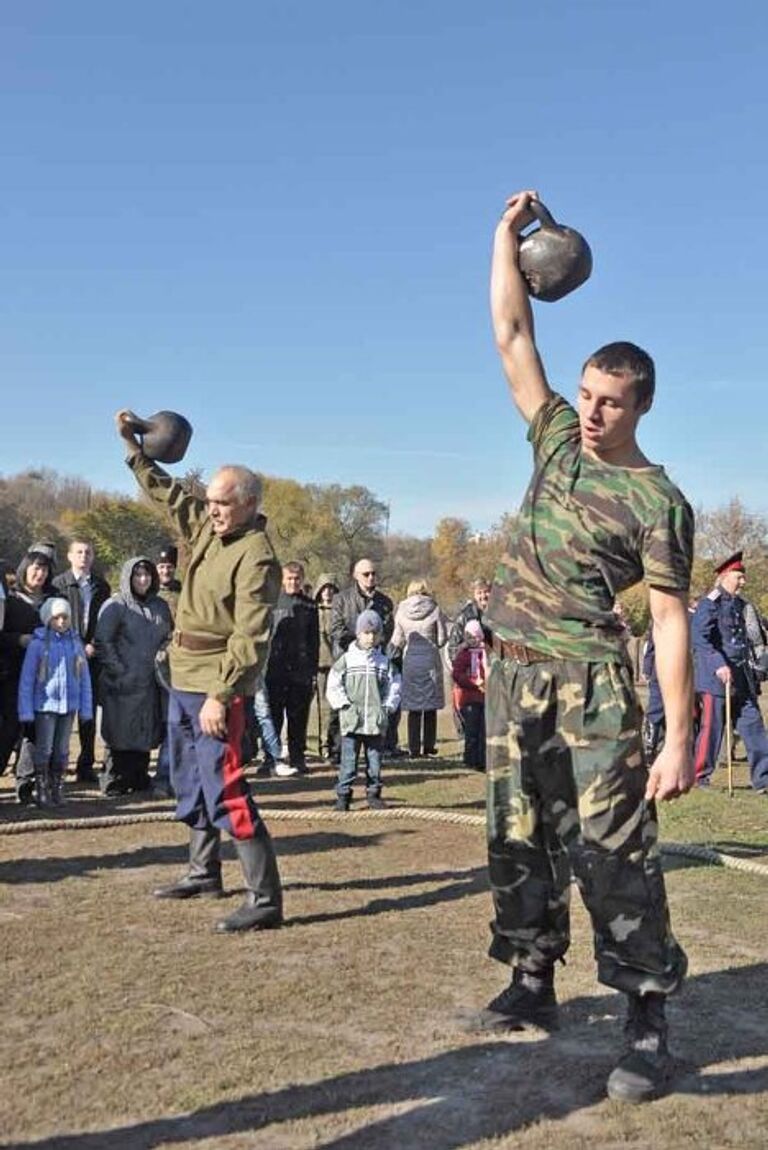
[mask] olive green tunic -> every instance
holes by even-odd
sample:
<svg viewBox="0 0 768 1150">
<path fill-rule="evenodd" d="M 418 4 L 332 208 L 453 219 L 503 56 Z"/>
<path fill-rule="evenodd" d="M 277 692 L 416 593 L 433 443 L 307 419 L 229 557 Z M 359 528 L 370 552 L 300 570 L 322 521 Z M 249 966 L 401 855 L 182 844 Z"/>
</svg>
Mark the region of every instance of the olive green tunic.
<svg viewBox="0 0 768 1150">
<path fill-rule="evenodd" d="M 269 646 L 272 609 L 281 588 L 281 571 L 265 529 L 266 519 L 259 514 L 252 524 L 222 538 L 213 533 L 205 503 L 185 491 L 181 483 L 139 452 L 126 460 L 143 490 L 155 502 L 164 506 L 179 532 L 190 545 L 191 557 L 178 600 L 174 636 L 169 647 L 171 682 L 175 689 L 204 693 L 227 704 L 235 695 L 252 694 L 258 671 L 264 672 Z M 191 650 L 181 644 L 186 635 L 213 649 Z"/>
</svg>

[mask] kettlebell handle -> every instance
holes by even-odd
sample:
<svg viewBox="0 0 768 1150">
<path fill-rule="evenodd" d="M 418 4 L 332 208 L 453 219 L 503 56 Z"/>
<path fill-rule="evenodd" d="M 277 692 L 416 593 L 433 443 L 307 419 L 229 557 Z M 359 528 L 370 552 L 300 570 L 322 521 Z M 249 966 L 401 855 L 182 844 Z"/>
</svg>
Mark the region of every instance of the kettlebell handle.
<svg viewBox="0 0 768 1150">
<path fill-rule="evenodd" d="M 554 229 L 558 226 L 551 214 L 544 204 L 540 201 L 536 200 L 531 200 L 528 207 L 541 226 Z"/>
<path fill-rule="evenodd" d="M 124 423 L 134 432 L 138 434 L 145 434 L 149 429 L 149 423 L 130 410 L 125 412 Z"/>
</svg>

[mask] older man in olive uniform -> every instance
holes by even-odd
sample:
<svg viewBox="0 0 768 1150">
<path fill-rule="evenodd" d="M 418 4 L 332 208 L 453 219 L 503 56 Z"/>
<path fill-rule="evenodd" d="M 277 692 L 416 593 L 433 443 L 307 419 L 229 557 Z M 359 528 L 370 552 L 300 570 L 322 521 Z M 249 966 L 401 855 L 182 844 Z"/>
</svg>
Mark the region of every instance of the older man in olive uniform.
<svg viewBox="0 0 768 1150">
<path fill-rule="evenodd" d="M 247 899 L 233 914 L 218 923 L 216 930 L 228 932 L 281 926 L 282 920 L 282 890 L 272 841 L 254 802 L 242 768 L 241 745 L 245 719 L 245 697 L 253 693 L 256 676 L 267 659 L 272 608 L 280 590 L 280 569 L 265 530 L 265 519 L 257 511 L 262 488 L 259 478 L 245 467 L 225 466 L 213 476 L 203 501 L 187 493 L 181 485 L 144 454 L 124 411 L 116 415 L 117 428 L 128 449 L 127 462 L 143 490 L 169 513 L 179 533 L 189 544 L 190 560 L 179 599 L 169 656 L 172 687 L 169 706 L 172 782 L 177 795 L 177 818 L 190 826 L 190 868 L 180 881 L 155 891 L 158 898 L 182 899 L 202 895 L 221 896 L 220 830 L 231 834 L 246 881 Z"/>
</svg>

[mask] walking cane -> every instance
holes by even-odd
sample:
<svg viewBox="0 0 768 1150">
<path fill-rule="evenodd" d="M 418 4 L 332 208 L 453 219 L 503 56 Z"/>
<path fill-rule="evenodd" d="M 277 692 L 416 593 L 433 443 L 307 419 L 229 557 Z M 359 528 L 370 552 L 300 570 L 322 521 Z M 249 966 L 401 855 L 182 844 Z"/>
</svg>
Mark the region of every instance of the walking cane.
<svg viewBox="0 0 768 1150">
<path fill-rule="evenodd" d="M 726 683 L 725 704 L 726 748 L 726 758 L 728 778 L 728 793 L 730 798 L 734 798 L 733 777 L 732 734 L 731 696 L 730 687 L 730 682 Z"/>
<path fill-rule="evenodd" d="M 317 724 L 318 758 L 323 759 L 323 740 L 322 721 L 321 688 L 319 673 L 315 679 L 315 699 L 317 715 Z"/>
</svg>

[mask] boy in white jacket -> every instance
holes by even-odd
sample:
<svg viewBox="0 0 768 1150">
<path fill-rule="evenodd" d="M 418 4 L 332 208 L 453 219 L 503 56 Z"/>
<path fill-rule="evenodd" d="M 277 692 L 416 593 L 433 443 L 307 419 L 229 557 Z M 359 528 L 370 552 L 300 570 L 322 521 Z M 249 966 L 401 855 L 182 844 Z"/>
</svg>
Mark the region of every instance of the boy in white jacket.
<svg viewBox="0 0 768 1150">
<path fill-rule="evenodd" d="M 353 783 L 357 774 L 357 759 L 359 751 L 363 749 L 366 766 L 366 793 L 369 808 L 379 809 L 385 806 L 381 796 L 381 753 L 390 713 L 397 709 L 400 696 L 400 677 L 378 646 L 382 637 L 382 620 L 374 610 L 364 610 L 357 619 L 355 640 L 329 671 L 326 696 L 331 707 L 339 713 L 341 736 L 341 758 L 336 793 L 335 810 L 345 811 L 349 810 Z"/>
</svg>

